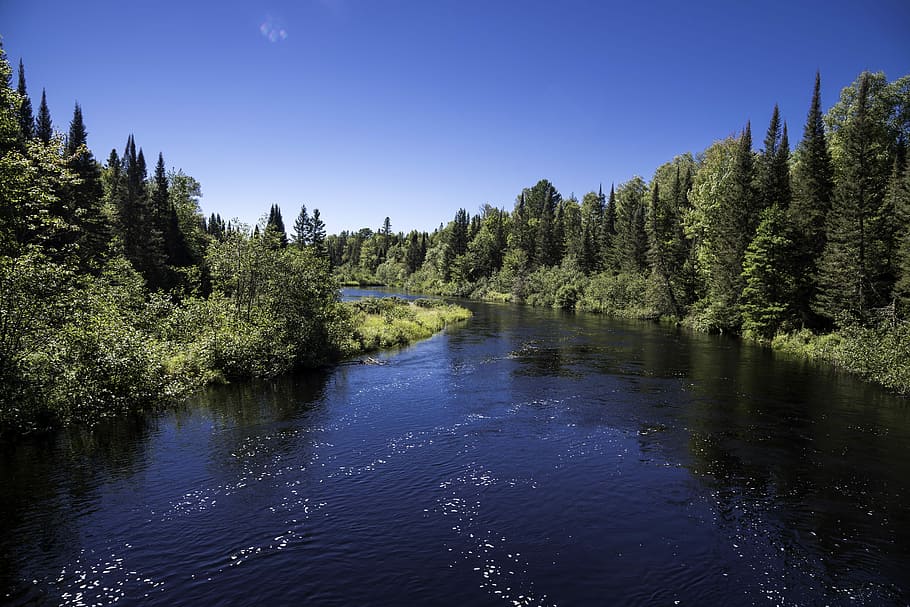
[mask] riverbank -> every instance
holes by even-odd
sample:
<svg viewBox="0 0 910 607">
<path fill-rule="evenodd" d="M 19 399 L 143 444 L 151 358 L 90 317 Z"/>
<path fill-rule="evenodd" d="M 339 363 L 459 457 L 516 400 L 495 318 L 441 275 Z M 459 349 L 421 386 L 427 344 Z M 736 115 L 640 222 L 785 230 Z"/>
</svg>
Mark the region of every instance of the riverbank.
<svg viewBox="0 0 910 607">
<path fill-rule="evenodd" d="M 882 386 L 900 395 L 910 395 L 910 322 L 889 318 L 870 326 L 848 325 L 829 333 L 816 333 L 808 329 L 779 333 L 769 340 L 748 333 L 734 335 L 741 339 L 772 350 L 782 356 L 799 358 L 831 366 Z M 597 277 L 591 280 L 566 280 L 559 287 L 538 291 L 532 283 L 521 298 L 492 284 L 482 284 L 454 293 L 450 284 L 438 289 L 424 287 L 424 291 L 436 295 L 459 295 L 473 300 L 497 303 L 515 303 L 587 312 L 628 319 L 672 323 L 696 332 L 709 333 L 716 332 L 716 328 L 695 313 L 682 318 L 660 315 L 658 311 L 645 304 L 648 285 L 645 279 L 636 280 L 621 276 L 609 280 Z"/>
<path fill-rule="evenodd" d="M 410 302 L 397 298 L 366 298 L 351 302 L 337 302 L 323 312 L 324 320 L 302 319 L 309 326 L 293 334 L 260 323 L 238 322 L 227 314 L 230 302 L 218 297 L 203 299 L 192 298 L 179 305 L 154 297 L 135 318 L 125 318 L 120 308 L 108 308 L 105 315 L 77 320 L 78 325 L 66 326 L 58 337 L 60 348 L 54 358 L 34 362 L 36 371 L 30 384 L 14 386 L 20 396 L 15 405 L 0 407 L 0 437 L 45 432 L 70 424 L 89 424 L 131 411 L 163 409 L 212 384 L 271 378 L 300 369 L 330 366 L 348 359 L 380 350 L 409 345 L 438 333 L 449 325 L 470 318 L 470 310 L 437 300 L 422 299 Z"/>
</svg>

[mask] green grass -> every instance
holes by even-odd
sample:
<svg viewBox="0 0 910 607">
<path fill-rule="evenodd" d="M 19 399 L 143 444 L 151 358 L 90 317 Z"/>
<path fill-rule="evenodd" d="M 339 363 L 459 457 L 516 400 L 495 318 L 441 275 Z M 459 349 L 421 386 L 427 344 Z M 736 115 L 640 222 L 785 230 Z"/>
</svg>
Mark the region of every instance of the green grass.
<svg viewBox="0 0 910 607">
<path fill-rule="evenodd" d="M 352 330 L 349 340 L 343 346 L 342 350 L 348 357 L 381 349 L 399 347 L 430 337 L 450 324 L 466 320 L 473 315 L 467 309 L 437 300 L 422 299 L 411 302 L 398 298 L 366 298 L 347 304 L 350 308 Z"/>
</svg>

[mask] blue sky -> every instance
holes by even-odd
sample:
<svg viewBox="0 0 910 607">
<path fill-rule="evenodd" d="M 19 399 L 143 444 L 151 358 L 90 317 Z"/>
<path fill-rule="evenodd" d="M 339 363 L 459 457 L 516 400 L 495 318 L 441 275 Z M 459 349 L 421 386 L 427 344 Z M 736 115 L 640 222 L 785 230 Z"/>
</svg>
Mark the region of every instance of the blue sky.
<svg viewBox="0 0 910 607">
<path fill-rule="evenodd" d="M 365 0 L 89 2 L 66 0 L 0 0 L 0 31 L 10 63 L 24 60 L 29 92 L 36 110 L 44 87 L 56 128 L 66 131 L 75 101 L 81 103 L 93 152 L 102 162 L 133 133 L 151 165 L 162 151 L 168 167 L 180 168 L 202 182 L 202 211 L 254 222 L 278 202 L 289 227 L 302 204 L 319 209 L 330 232 L 379 226 L 388 215 L 395 231 L 432 230 L 462 207 L 473 214 L 484 202 L 511 209 L 519 190 L 547 177 L 566 197 L 624 181 L 637 174 L 649 179 L 658 165 L 685 151 L 696 153 L 752 121 L 755 141 L 760 145 L 774 104 L 779 103 L 794 143 L 801 134 L 816 69 L 822 73 L 823 103 L 827 109 L 862 70 L 884 71 L 891 80 L 910 73 L 910 4 L 906 0 L 854 2 L 645 2 L 450 0 Z"/>
</svg>

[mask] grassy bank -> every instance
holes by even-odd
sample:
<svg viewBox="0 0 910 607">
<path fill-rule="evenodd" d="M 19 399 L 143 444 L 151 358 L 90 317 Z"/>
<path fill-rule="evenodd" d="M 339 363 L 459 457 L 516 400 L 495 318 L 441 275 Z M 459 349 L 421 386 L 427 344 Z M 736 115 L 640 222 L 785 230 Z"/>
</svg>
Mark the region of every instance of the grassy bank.
<svg viewBox="0 0 910 607">
<path fill-rule="evenodd" d="M 467 309 L 437 300 L 421 299 L 411 302 L 398 298 L 366 298 L 346 304 L 351 312 L 350 322 L 352 327 L 350 335 L 342 344 L 342 351 L 347 357 L 382 349 L 403 346 L 429 337 L 443 329 L 449 324 L 465 320 L 471 317 L 471 312 Z"/>
<path fill-rule="evenodd" d="M 876 328 L 853 326 L 825 335 L 817 335 L 807 330 L 776 336 L 770 344 L 774 350 L 789 356 L 800 357 L 829 364 L 862 377 L 904 395 L 910 394 L 910 322 L 900 322 Z"/>
</svg>

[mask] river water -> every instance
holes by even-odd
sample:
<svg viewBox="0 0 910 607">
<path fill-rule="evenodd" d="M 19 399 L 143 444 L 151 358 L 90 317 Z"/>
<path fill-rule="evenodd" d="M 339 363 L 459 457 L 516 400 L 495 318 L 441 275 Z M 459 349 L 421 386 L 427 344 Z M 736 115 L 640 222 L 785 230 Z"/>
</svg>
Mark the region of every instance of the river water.
<svg viewBox="0 0 910 607">
<path fill-rule="evenodd" d="M 728 338 L 695 334 L 660 326 L 516 306 L 469 303 L 475 318 L 412 347 L 379 356 L 386 365 L 353 365 L 268 382 L 213 388 L 173 412 L 131 418 L 6 447 L 0 454 L 0 602 L 15 605 L 898 605 L 910 603 L 910 402 L 834 371 L 787 359 Z"/>
</svg>

